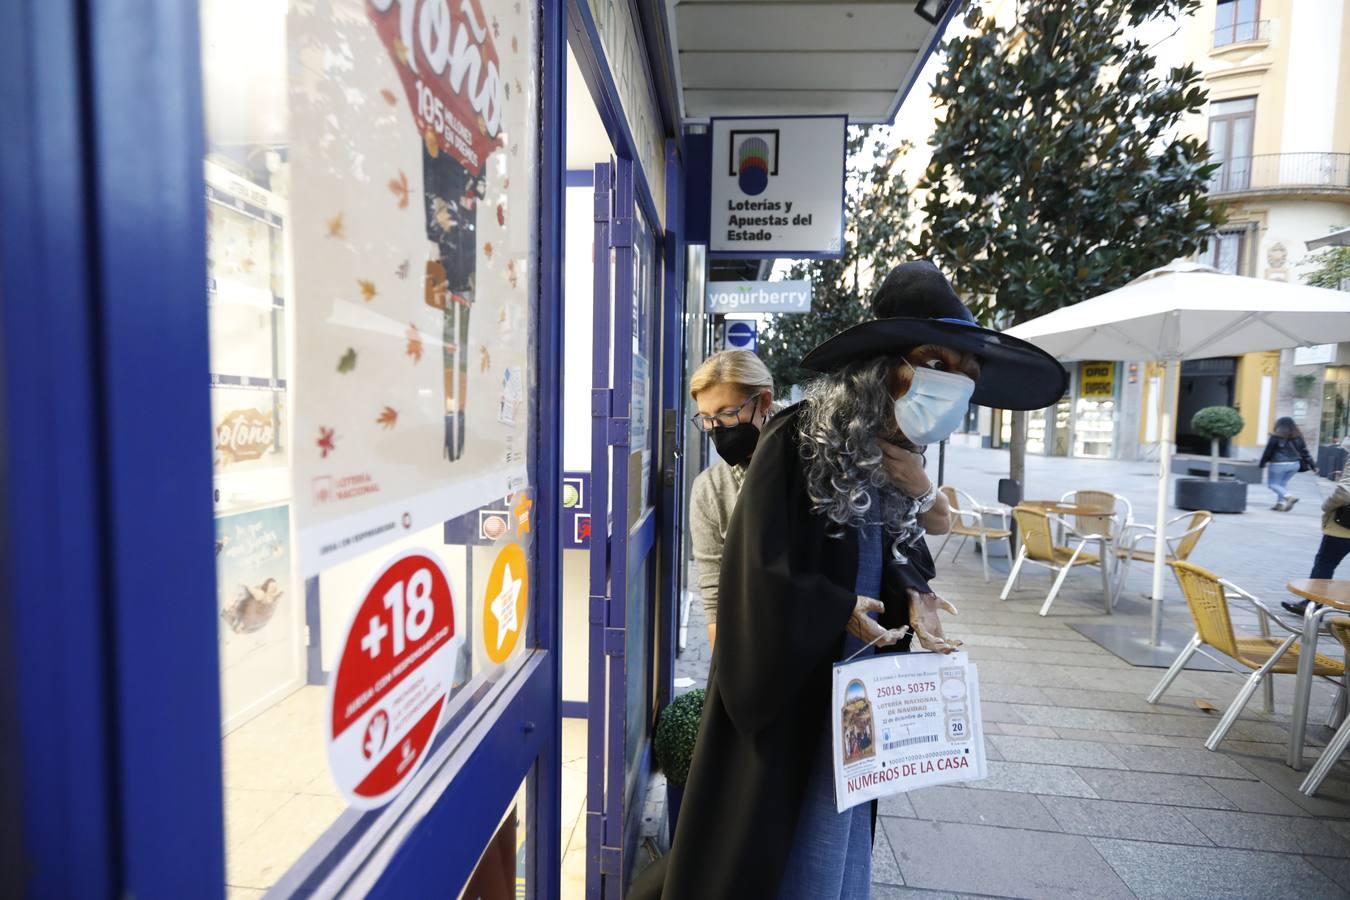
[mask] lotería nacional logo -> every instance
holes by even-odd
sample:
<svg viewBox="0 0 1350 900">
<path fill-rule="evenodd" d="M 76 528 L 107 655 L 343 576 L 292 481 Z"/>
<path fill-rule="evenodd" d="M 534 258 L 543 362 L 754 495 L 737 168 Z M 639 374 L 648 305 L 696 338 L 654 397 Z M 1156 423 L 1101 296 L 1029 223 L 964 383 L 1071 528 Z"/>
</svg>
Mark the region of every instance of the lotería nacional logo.
<svg viewBox="0 0 1350 900">
<path fill-rule="evenodd" d="M 273 447 L 275 431 L 272 414 L 251 408 L 233 411 L 227 414 L 216 428 L 216 451 L 220 464 L 225 465 L 236 462 L 256 460 Z"/>
<path fill-rule="evenodd" d="M 766 190 L 770 177 L 778 175 L 779 166 L 779 130 L 773 129 L 757 131 L 734 130 L 730 132 L 729 176 L 736 177 L 740 191 L 749 196 L 757 196 Z"/>
</svg>

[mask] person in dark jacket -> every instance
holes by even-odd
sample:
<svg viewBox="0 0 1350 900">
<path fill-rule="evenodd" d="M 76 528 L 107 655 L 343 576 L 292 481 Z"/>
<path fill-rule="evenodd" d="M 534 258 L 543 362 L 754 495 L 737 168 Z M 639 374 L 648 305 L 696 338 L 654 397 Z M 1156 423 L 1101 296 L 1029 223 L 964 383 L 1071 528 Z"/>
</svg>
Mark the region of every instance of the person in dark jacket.
<svg viewBox="0 0 1350 900">
<path fill-rule="evenodd" d="M 1283 512 L 1292 509 L 1299 499 L 1288 491 L 1289 480 L 1298 472 L 1311 470 L 1315 468 L 1302 434 L 1291 417 L 1280 417 L 1277 421 L 1260 461 L 1260 466 L 1268 470 L 1267 481 L 1268 487 L 1276 496 L 1276 502 L 1272 509 Z"/>
<path fill-rule="evenodd" d="M 719 629 L 698 738 L 671 851 L 637 880 L 631 897 L 864 899 L 869 895 L 874 803 L 837 813 L 834 804 L 828 706 L 833 664 L 870 645 L 905 651 L 915 635 L 927 649 L 948 653 L 960 643 L 945 637 L 936 611 L 954 611 L 928 587 L 935 570 L 923 536 L 949 527 L 949 513 L 923 467 L 923 448 L 955 431 L 971 402 L 1014 409 L 1041 409 L 1060 399 L 1068 375 L 1054 359 L 1033 346 L 980 327 L 933 264 L 913 261 L 891 271 L 872 302 L 877 319 L 842 332 L 808 354 L 802 367 L 824 373 L 807 387 L 805 401 L 775 416 L 759 440 L 726 536 L 719 587 Z"/>
</svg>

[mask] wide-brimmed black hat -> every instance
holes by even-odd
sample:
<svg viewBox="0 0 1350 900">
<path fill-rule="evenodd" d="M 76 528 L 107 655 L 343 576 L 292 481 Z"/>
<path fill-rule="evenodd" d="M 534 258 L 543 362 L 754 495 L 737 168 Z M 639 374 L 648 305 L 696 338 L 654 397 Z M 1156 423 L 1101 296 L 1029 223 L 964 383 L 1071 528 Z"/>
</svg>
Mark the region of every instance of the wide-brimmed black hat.
<svg viewBox="0 0 1350 900">
<path fill-rule="evenodd" d="M 980 326 L 939 269 L 927 260 L 904 263 L 891 270 L 872 300 L 875 320 L 853 326 L 816 347 L 802 360 L 801 367 L 822 372 L 832 371 L 852 361 L 902 353 L 920 345 L 935 344 L 974 354 L 982 367 L 971 402 L 983 406 L 1014 410 L 1039 410 L 1059 401 L 1068 386 L 1069 374 L 1052 356 L 1030 343 Z"/>
</svg>

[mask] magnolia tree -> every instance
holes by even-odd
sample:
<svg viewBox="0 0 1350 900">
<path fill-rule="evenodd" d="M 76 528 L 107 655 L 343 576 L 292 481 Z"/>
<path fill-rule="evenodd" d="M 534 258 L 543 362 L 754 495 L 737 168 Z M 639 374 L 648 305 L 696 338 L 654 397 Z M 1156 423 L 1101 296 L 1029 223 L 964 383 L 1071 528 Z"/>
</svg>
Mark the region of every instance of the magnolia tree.
<svg viewBox="0 0 1350 900">
<path fill-rule="evenodd" d="M 964 18 L 968 33 L 944 44 L 945 62 L 932 89 L 943 110 L 932 139 L 932 159 L 918 188 L 924 191 L 924 228 L 913 249 L 942 266 L 985 323 L 1004 328 L 1118 287 L 1150 269 L 1197 251 L 1221 217 L 1205 198 L 1212 170 L 1204 142 L 1180 135 L 1182 119 L 1202 112 L 1207 98 L 1197 71 L 1189 65 L 1160 72 L 1151 46 L 1137 36 L 1143 30 L 1193 13 L 1199 0 L 1038 0 L 1020 5 L 1019 21 L 999 23 L 974 5 Z M 1026 413 L 1013 414 L 1012 478 L 1023 480 Z"/>
</svg>

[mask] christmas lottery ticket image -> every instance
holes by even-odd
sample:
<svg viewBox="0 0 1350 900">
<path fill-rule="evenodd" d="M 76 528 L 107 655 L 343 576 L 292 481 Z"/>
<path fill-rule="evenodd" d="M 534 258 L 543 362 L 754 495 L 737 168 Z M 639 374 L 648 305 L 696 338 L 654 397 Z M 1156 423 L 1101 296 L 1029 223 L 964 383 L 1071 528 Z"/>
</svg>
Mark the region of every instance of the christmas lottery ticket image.
<svg viewBox="0 0 1350 900">
<path fill-rule="evenodd" d="M 841 812 L 863 802 L 932 785 L 978 780 L 987 776 L 976 667 L 963 652 L 949 654 L 925 653 L 885 654 L 834 666 L 831 719 L 837 808 Z"/>
</svg>

